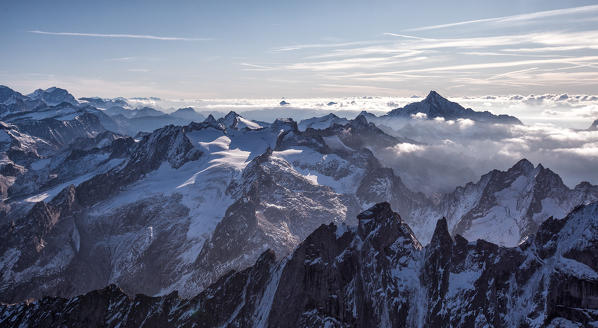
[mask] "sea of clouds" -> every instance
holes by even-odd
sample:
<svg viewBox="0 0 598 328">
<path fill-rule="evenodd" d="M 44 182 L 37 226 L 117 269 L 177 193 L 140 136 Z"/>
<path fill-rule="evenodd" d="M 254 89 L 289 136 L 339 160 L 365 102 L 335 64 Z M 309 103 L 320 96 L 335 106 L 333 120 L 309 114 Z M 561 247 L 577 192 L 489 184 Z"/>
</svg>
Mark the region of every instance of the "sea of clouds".
<svg viewBox="0 0 598 328">
<path fill-rule="evenodd" d="M 480 124 L 470 120 L 446 121 L 442 119 L 430 120 L 414 118 L 407 123 L 391 122 L 381 127 L 387 132 L 400 137 L 408 138 L 414 142 L 399 144 L 377 155 L 384 164 L 394 169 L 411 188 L 428 193 L 445 192 L 471 181 L 478 181 L 480 176 L 494 169 L 506 170 L 521 159 L 526 158 L 536 165 L 540 163 L 558 173 L 569 187 L 573 187 L 582 180 L 598 184 L 598 131 L 589 131 L 588 127 L 598 116 L 598 97 L 590 95 L 546 94 L 542 95 L 522 95 L 449 98 L 463 106 L 479 111 L 487 110 L 495 114 L 509 114 L 517 117 L 525 124 L 521 125 Z M 332 98 L 285 98 L 286 105 L 280 105 L 281 99 L 225 99 L 171 100 L 140 98 L 128 101 L 137 106 L 148 105 L 169 112 L 181 107 L 190 106 L 201 112 L 221 116 L 232 110 L 250 119 L 269 122 L 280 117 L 291 117 L 298 121 L 332 112 L 341 117 L 353 118 L 363 110 L 379 115 L 412 102 L 423 100 L 421 96 L 408 97 L 354 97 Z"/>
<path fill-rule="evenodd" d="M 225 114 L 230 111 L 236 111 L 251 119 L 270 121 L 279 117 L 292 117 L 299 120 L 332 112 L 343 117 L 353 118 L 362 111 L 367 111 L 374 114 L 381 115 L 393 109 L 401 107 L 409 103 L 421 100 L 425 97 L 418 95 L 408 97 L 372 97 L 368 96 L 356 97 L 250 99 L 171 99 L 149 98 L 127 98 L 128 103 L 136 107 L 149 106 L 170 112 L 182 107 L 192 107 L 198 111 L 208 113 Z M 592 95 L 545 94 L 541 95 L 516 95 L 472 97 L 449 97 L 450 100 L 478 111 L 489 111 L 495 114 L 507 114 L 515 116 L 527 124 L 541 123 L 551 123 L 577 128 L 587 127 L 598 115 L 598 96 Z M 285 101 L 288 105 L 280 105 L 281 101 Z"/>
</svg>

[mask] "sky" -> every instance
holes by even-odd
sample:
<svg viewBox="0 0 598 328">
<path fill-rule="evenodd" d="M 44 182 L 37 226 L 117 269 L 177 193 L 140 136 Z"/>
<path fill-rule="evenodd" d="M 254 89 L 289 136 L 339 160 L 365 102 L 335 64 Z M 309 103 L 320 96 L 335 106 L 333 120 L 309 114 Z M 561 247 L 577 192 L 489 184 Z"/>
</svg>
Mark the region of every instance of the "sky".
<svg viewBox="0 0 598 328">
<path fill-rule="evenodd" d="M 58 1 L 4 1 L 0 3 L 0 83 L 24 93 L 52 86 L 64 87 L 77 96 L 191 98 L 250 98 L 384 96 L 407 97 L 414 95 L 424 96 L 431 88 L 451 97 L 498 95 L 563 94 L 596 94 L 598 89 L 598 1 L 521 1 L 205 1 Z"/>
</svg>

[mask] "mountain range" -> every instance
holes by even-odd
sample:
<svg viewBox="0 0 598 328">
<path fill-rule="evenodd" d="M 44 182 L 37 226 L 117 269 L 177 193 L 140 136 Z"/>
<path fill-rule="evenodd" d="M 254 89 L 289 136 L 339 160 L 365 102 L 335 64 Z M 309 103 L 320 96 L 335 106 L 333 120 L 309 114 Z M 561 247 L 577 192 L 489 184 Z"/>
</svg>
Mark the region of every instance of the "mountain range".
<svg viewBox="0 0 598 328">
<path fill-rule="evenodd" d="M 468 119 L 476 122 L 490 124 L 523 124 L 520 120 L 513 116 L 503 114 L 497 115 L 491 113 L 487 111 L 476 111 L 470 108 L 466 108 L 455 102 L 450 101 L 439 94 L 435 91 L 431 91 L 422 101 L 411 103 L 401 108 L 394 109 L 384 115 L 378 116 L 365 112 L 360 113 L 365 116 L 369 121 L 379 125 L 384 125 L 391 128 L 409 121 L 413 119 L 426 119 L 430 120 L 440 118 L 446 120 Z"/>
<path fill-rule="evenodd" d="M 60 122 L 70 122 L 85 114 L 90 114 L 97 117 L 105 128 L 111 131 L 132 136 L 139 132 L 150 132 L 168 124 L 185 125 L 193 121 L 198 122 L 205 120 L 205 116 L 188 107 L 178 109 L 172 113 L 168 114 L 156 109 L 149 107 L 134 108 L 123 98 L 105 99 L 97 97 L 83 97 L 78 100 L 66 90 L 56 87 L 52 87 L 45 90 L 39 89 L 28 95 L 24 95 L 5 86 L 0 86 L 0 120 L 6 123 L 19 123 L 28 121 L 53 120 Z"/>
<path fill-rule="evenodd" d="M 506 248 L 482 240 L 470 241 L 459 235 L 450 236 L 446 219 L 437 221 L 431 242 L 423 247 L 410 228 L 387 203 L 379 203 L 358 215 L 356 226 L 329 224 L 320 226 L 301 243 L 293 253 L 278 261 L 271 249 L 262 253 L 254 265 L 240 271 L 230 271 L 195 297 L 181 299 L 176 291 L 161 297 L 137 295 L 132 299 L 114 285 L 69 299 L 46 297 L 36 302 L 0 306 L 0 324 L 7 327 L 26 326 L 33 323 L 40 327 L 68 326 L 73 327 L 102 326 L 137 327 L 399 327 L 564 327 L 593 326 L 597 320 L 598 260 L 596 249 L 598 242 L 598 203 L 578 207 L 562 219 L 549 219 L 542 223 L 536 234 L 517 247 Z"/>
<path fill-rule="evenodd" d="M 186 107 L 168 115 L 189 123 L 163 126 L 150 132 L 131 134 L 127 124 L 137 124 L 135 120 L 164 117 L 151 108 L 129 108 L 123 99 L 80 98 L 81 104 L 65 90 L 52 88 L 24 96 L 5 87 L 0 89 L 0 188 L 0 301 L 12 303 L 34 298 L 37 305 L 4 306 L 0 311 L 0 323 L 19 326 L 50 312 L 57 321 L 46 324 L 140 325 L 143 320 L 159 326 L 196 324 L 252 326 L 257 325 L 284 326 L 298 321 L 307 326 L 365 326 L 367 322 L 415 326 L 467 326 L 476 324 L 542 326 L 557 316 L 584 323 L 595 314 L 573 309 L 580 304 L 595 309 L 595 232 L 582 236 L 587 242 L 577 245 L 578 233 L 553 240 L 565 226 L 578 225 L 595 229 L 598 187 L 583 181 L 570 190 L 554 171 L 523 159 L 506 171 L 492 170 L 476 181 L 434 197 L 410 190 L 392 168 L 382 166 L 377 155 L 400 142 L 413 142 L 406 136 L 391 136 L 380 129 L 366 113 L 351 120 L 328 115 L 298 122 L 288 118 L 259 123 L 232 112 L 216 120 L 211 114 L 201 122 L 197 112 Z M 587 271 L 588 276 L 574 276 L 562 290 L 543 281 L 556 279 L 553 272 L 560 264 Z M 449 114 L 454 106 L 433 92 L 416 108 L 448 107 Z M 495 294 L 483 296 L 479 290 L 459 291 L 483 284 Z M 560 295 L 581 285 L 582 295 Z M 63 307 L 77 306 L 78 319 Z M 530 302 L 518 315 L 510 312 Z M 154 295 L 138 297 L 133 301 L 126 296 L 136 294 Z M 471 314 L 459 316 L 466 308 Z"/>
</svg>

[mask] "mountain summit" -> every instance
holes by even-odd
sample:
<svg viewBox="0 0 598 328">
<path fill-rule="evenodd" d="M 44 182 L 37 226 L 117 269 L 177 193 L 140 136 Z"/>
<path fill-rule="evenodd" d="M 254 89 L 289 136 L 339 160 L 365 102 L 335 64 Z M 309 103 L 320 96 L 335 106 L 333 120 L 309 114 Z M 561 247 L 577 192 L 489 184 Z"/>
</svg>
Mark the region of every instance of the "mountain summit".
<svg viewBox="0 0 598 328">
<path fill-rule="evenodd" d="M 64 102 L 74 105 L 78 105 L 77 101 L 67 90 L 55 87 L 51 87 L 45 90 L 41 89 L 34 90 L 34 92 L 28 95 L 32 99 L 41 100 L 47 104 L 47 105 L 54 106 Z"/>
<path fill-rule="evenodd" d="M 439 94 L 435 91 L 430 91 L 426 98 L 422 101 L 409 104 L 402 108 L 398 108 L 391 111 L 385 116 L 391 118 L 411 118 L 415 116 L 421 117 L 424 113 L 426 118 L 431 119 L 439 117 L 449 120 L 462 119 L 470 119 L 476 121 L 488 123 L 522 124 L 520 120 L 515 117 L 507 115 L 495 115 L 487 111 L 479 112 L 470 108 L 466 108 L 455 102 L 450 101 Z"/>
</svg>

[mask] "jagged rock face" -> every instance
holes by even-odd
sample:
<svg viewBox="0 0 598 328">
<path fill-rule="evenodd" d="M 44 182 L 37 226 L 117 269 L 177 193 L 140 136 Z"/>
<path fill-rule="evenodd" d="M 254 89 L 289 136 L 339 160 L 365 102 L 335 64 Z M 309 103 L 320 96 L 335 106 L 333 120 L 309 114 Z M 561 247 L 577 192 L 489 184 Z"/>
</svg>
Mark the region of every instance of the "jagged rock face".
<svg viewBox="0 0 598 328">
<path fill-rule="evenodd" d="M 406 267 L 406 272 L 411 270 L 417 253 L 421 246 L 414 237 L 409 227 L 405 225 L 397 214 L 392 212 L 388 203 L 382 203 L 375 206 L 358 216 L 359 223 L 357 228 L 345 230 L 334 225 L 322 226 L 309 236 L 285 263 L 270 311 L 268 326 L 279 327 L 308 326 L 401 326 L 407 324 L 407 318 L 404 314 L 408 313 L 412 291 L 405 287 L 417 280 L 416 276 L 405 275 L 393 281 L 393 267 Z M 398 288 L 391 290 L 386 288 L 389 284 Z M 276 301 L 285 299 L 289 302 Z"/>
<path fill-rule="evenodd" d="M 598 119 L 596 120 L 592 123 L 588 129 L 588 130 L 593 131 L 597 131 L 598 129 Z"/>
<path fill-rule="evenodd" d="M 34 120 L 20 121 L 16 123 L 20 130 L 28 134 L 39 138 L 59 147 L 67 146 L 73 140 L 83 137 L 93 137 L 102 132 L 106 131 L 104 127 L 100 122 L 99 118 L 92 114 L 85 113 L 67 121 L 62 121 L 51 118 L 51 119 Z"/>
<path fill-rule="evenodd" d="M 507 248 L 483 241 L 469 242 L 461 236 L 450 237 L 446 220 L 439 220 L 431 243 L 423 248 L 406 224 L 386 203 L 376 205 L 359 215 L 357 227 L 322 225 L 306 238 L 292 254 L 277 262 L 271 250 L 260 256 L 255 265 L 240 272 L 230 272 L 194 298 L 182 299 L 175 293 L 161 297 L 148 297 L 141 295 L 130 298 L 113 286 L 70 299 L 47 297 L 36 302 L 0 306 L 0 325 L 14 327 L 35 323 L 40 327 L 61 325 L 74 326 L 169 327 L 213 327 L 224 326 L 247 327 L 362 327 L 382 326 L 435 327 L 472 327 L 485 326 L 500 327 L 591 326 L 598 318 L 598 278 L 596 257 L 598 242 L 598 203 L 577 208 L 563 219 L 549 219 L 540 226 L 537 234 L 519 247 Z"/>
<path fill-rule="evenodd" d="M 446 217 L 451 235 L 460 234 L 469 239 L 484 239 L 504 246 L 514 246 L 535 233 L 539 225 L 549 216 L 562 217 L 576 206 L 598 200 L 598 189 L 588 183 L 583 183 L 572 189 L 568 188 L 557 174 L 541 165 L 535 167 L 525 159 L 520 161 L 507 171 L 494 170 L 481 177 L 480 181 L 459 187 L 453 192 L 444 195 L 437 204 L 424 209 L 420 208 L 413 211 L 404 211 L 407 222 L 412 226 L 422 241 L 427 243 L 432 235 L 432 223 L 439 217 Z"/>
<path fill-rule="evenodd" d="M 385 147 L 397 142 L 361 116 L 344 125 L 335 125 L 321 130 L 311 129 L 301 132 L 293 120 L 278 120 L 271 124 L 252 122 L 233 112 L 218 120 L 209 117 L 203 122 L 183 126 L 168 126 L 132 139 L 104 132 L 72 142 L 68 149 L 48 162 L 27 163 L 24 168 L 36 167 L 15 180 L 20 182 L 6 188 L 15 195 L 33 195 L 19 202 L 11 202 L 7 213 L 18 213 L 19 220 L 5 220 L 3 227 L 8 233 L 32 220 L 34 212 L 28 213 L 35 201 L 44 200 L 44 204 L 36 206 L 48 212 L 45 216 L 55 218 L 52 198 L 66 186 L 73 183 L 76 202 L 80 209 L 75 217 L 59 216 L 58 221 L 71 228 L 48 230 L 44 240 L 56 240 L 56 245 L 73 245 L 76 238 L 83 240 L 76 248 L 63 246 L 72 253 L 61 255 L 46 250 L 20 254 L 26 240 L 17 238 L 7 245 L 0 258 L 4 273 L 0 293 L 5 302 L 46 295 L 71 296 L 116 282 L 128 293 L 166 294 L 178 289 L 184 297 L 194 295 L 231 269 L 241 269 L 252 264 L 265 249 L 273 249 L 279 258 L 287 255 L 312 231 L 321 224 L 330 222 L 356 224 L 355 216 L 360 211 L 380 201 L 386 201 L 399 210 L 426 244 L 431 239 L 435 219 L 446 215 L 449 232 L 453 234 L 461 232 L 473 240 L 484 231 L 467 235 L 468 227 L 462 216 L 480 208 L 492 212 L 492 199 L 520 175 L 540 181 L 520 192 L 530 199 L 516 218 L 533 218 L 527 228 L 532 234 L 544 214 L 559 214 L 562 207 L 537 210 L 537 204 L 545 207 L 542 189 L 558 188 L 563 182 L 547 173 L 532 174 L 536 169 L 523 165 L 509 173 L 492 172 L 486 182 L 470 186 L 465 197 L 460 190 L 437 205 L 422 194 L 411 192 L 390 169 L 381 166 L 374 155 L 377 146 Z M 597 187 L 581 183 L 573 194 L 562 194 L 566 199 L 558 205 L 571 205 L 588 200 Z M 23 255 L 30 267 L 13 265 Z M 473 227 L 479 218 L 474 216 L 469 223 Z M 33 228 L 32 235 L 42 235 Z M 79 277 L 91 277 L 85 282 Z M 459 225 L 466 227 L 457 231 Z"/>
<path fill-rule="evenodd" d="M 0 168 L 0 177 L 3 195 L 0 213 L 0 224 L 6 218 L 14 219 L 23 216 L 35 202 L 45 199 L 50 199 L 56 195 L 70 183 L 78 183 L 95 175 L 106 171 L 119 164 L 128 154 L 129 149 L 134 141 L 130 138 L 126 138 L 104 130 L 100 125 L 97 130 L 92 133 L 88 128 L 81 125 L 81 121 L 76 119 L 70 122 L 56 123 L 56 129 L 52 128 L 54 120 L 45 125 L 41 122 L 33 123 L 29 128 L 38 129 L 39 136 L 35 136 L 12 124 L 1 123 L 0 135 L 6 136 L 0 141 L 0 149 L 3 162 Z M 90 116 L 92 121 L 98 122 L 94 117 Z"/>
<path fill-rule="evenodd" d="M 340 195 L 327 187 L 318 185 L 298 174 L 288 162 L 281 158 L 273 156 L 273 152 L 267 152 L 250 163 L 244 172 L 241 182 L 230 186 L 232 193 L 241 195 L 239 200 L 232 204 L 222 220 L 217 226 L 210 241 L 202 250 L 196 262 L 197 266 L 194 274 L 197 278 L 195 282 L 206 284 L 233 268 L 237 268 L 239 259 L 254 259 L 266 249 L 270 248 L 280 257 L 288 254 L 315 229 L 324 222 L 342 222 L 355 215 L 359 207 L 355 199 L 347 195 Z"/>
<path fill-rule="evenodd" d="M 126 138 L 113 138 L 108 149 L 98 148 L 91 145 L 110 142 L 100 136 L 76 142 L 67 157 L 75 163 L 100 153 L 121 160 L 106 170 L 97 169 L 96 174 L 77 182 L 74 188 L 75 198 L 81 209 L 74 220 L 82 241 L 73 256 L 63 256 L 54 268 L 47 266 L 50 257 L 57 258 L 56 253 L 38 252 L 28 255 L 29 263 L 37 263 L 23 279 L 5 280 L 3 299 L 9 301 L 44 295 L 72 296 L 111 283 L 117 283 L 130 293 L 164 294 L 176 290 L 187 296 L 198 292 L 229 270 L 249 266 L 265 249 L 272 248 L 280 258 L 289 253 L 312 231 L 322 223 L 354 221 L 357 213 L 380 197 L 391 200 L 406 189 L 391 170 L 383 169 L 368 149 L 370 139 L 358 140 L 357 134 L 383 135 L 381 131 L 366 122 L 353 122 L 346 126 L 337 126 L 325 131 L 300 132 L 295 121 L 281 120 L 262 126 L 231 113 L 218 121 L 210 117 L 204 122 L 183 127 L 167 126 L 132 142 Z M 2 258 L 7 277 L 18 277 L 23 267 L 9 265 L 21 247 L 18 239 L 7 247 Z M 388 178 L 394 183 L 371 189 L 364 187 L 372 176 Z M 59 229 L 49 231 L 48 235 L 67 244 L 73 238 Z M 22 225 L 35 215 L 31 212 L 14 224 Z M 88 281 L 81 281 L 80 276 L 90 277 Z M 36 285 L 36 277 L 45 284 Z"/>
<path fill-rule="evenodd" d="M 519 165 L 506 173 L 493 172 L 478 183 L 446 197 L 446 202 L 435 204 L 421 194 L 411 192 L 391 170 L 380 165 L 374 155 L 376 150 L 399 142 L 360 116 L 344 125 L 335 124 L 325 129 L 300 131 L 293 120 L 278 120 L 271 124 L 251 122 L 233 112 L 218 120 L 210 116 L 203 122 L 180 126 L 168 126 L 132 139 L 108 132 L 95 108 L 62 103 L 50 108 L 45 104 L 32 113 L 53 116 L 41 125 L 32 119 L 22 119 L 31 112 L 9 115 L 16 123 L 2 124 L 0 146 L 10 161 L 4 161 L 0 170 L 0 191 L 10 199 L 0 205 L 0 229 L 6 242 L 0 250 L 0 300 L 13 301 L 46 295 L 71 296 L 117 282 L 127 293 L 165 294 L 178 289 L 185 297 L 197 293 L 230 269 L 241 269 L 251 264 L 267 248 L 273 249 L 279 258 L 288 254 L 314 229 L 324 222 L 357 224 L 355 216 L 361 210 L 384 199 L 400 211 L 417 232 L 423 231 L 421 239 L 427 243 L 432 236 L 431 228 L 438 217 L 446 215 L 448 229 L 452 234 L 461 233 L 472 239 L 485 233 L 470 229 L 482 219 L 474 213 L 490 213 L 504 204 L 498 195 L 524 176 L 534 186 L 516 190 L 527 198 L 514 217 L 521 235 L 532 234 L 543 219 L 591 199 L 598 187 L 582 183 L 572 191 L 564 190 L 560 178 L 548 170 Z"/>
</svg>

